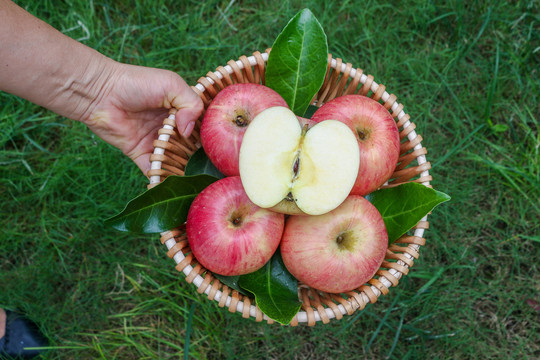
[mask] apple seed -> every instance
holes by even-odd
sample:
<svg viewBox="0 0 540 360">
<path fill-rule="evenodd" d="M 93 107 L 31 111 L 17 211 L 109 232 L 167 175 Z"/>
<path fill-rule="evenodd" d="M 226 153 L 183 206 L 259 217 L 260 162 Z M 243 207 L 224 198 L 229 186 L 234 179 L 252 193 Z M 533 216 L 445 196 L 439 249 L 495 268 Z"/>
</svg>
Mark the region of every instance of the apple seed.
<svg viewBox="0 0 540 360">
<path fill-rule="evenodd" d="M 298 154 L 294 162 L 293 167 L 293 175 L 292 179 L 294 182 L 298 176 L 298 175 L 300 168 L 300 152 L 298 152 Z"/>
</svg>

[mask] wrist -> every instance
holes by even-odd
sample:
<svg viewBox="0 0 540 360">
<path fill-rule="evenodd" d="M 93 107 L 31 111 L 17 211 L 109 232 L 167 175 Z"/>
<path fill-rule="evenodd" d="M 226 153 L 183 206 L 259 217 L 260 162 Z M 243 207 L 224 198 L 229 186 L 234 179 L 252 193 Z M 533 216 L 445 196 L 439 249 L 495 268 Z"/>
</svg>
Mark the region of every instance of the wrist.
<svg viewBox="0 0 540 360">
<path fill-rule="evenodd" d="M 92 106 L 105 91 L 110 78 L 114 75 L 117 63 L 92 49 L 63 34 L 46 23 L 30 14 L 12 2 L 0 0 L 0 90 L 19 96 L 66 117 L 77 120 L 85 120 Z"/>
<path fill-rule="evenodd" d="M 110 92 L 120 71 L 119 69 L 121 64 L 96 52 L 89 60 L 85 66 L 79 67 L 80 72 L 68 74 L 66 81 L 62 84 L 58 84 L 58 94 L 54 98 L 53 103 L 48 108 L 69 118 L 86 123 L 89 119 L 95 108 Z"/>
</svg>

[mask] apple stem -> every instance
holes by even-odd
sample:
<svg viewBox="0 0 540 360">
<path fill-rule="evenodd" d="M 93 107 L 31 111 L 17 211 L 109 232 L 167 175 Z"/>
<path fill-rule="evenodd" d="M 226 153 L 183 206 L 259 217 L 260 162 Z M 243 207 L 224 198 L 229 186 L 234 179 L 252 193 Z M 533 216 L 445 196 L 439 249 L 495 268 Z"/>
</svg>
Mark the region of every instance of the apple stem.
<svg viewBox="0 0 540 360">
<path fill-rule="evenodd" d="M 309 126 L 308 124 L 305 124 L 302 129 L 302 134 L 301 132 L 302 139 L 305 136 L 308 130 Z"/>
</svg>

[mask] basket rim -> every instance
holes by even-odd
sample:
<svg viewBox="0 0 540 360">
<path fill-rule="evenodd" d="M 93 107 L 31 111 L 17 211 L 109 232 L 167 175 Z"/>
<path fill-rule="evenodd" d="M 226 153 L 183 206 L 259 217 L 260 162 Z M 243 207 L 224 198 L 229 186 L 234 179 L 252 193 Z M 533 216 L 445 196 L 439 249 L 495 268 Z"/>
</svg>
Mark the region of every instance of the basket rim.
<svg viewBox="0 0 540 360">
<path fill-rule="evenodd" d="M 346 300 L 348 303 L 341 302 L 332 307 L 326 306 L 321 306 L 310 311 L 300 310 L 297 314 L 293 325 L 300 323 L 306 323 L 312 325 L 321 321 L 325 323 L 330 319 L 342 317 L 364 307 L 368 303 L 375 303 L 379 296 L 385 294 L 384 290 L 396 285 L 386 274 L 388 274 L 398 280 L 407 273 L 391 268 L 369 285 L 371 293 L 360 292 Z M 240 312 L 245 317 L 261 318 L 269 322 L 274 322 L 261 312 L 256 305 L 235 299 L 233 295 L 224 293 L 220 290 L 215 290 L 208 280 L 197 272 L 192 276 L 195 269 L 189 262 L 182 269 L 178 269 L 178 265 L 185 264 L 187 259 L 182 251 L 177 251 L 172 257 L 177 265 L 177 269 L 184 273 L 189 282 L 196 286 L 199 293 L 204 293 L 210 296 L 222 306 L 227 306 L 231 312 Z M 233 75 L 238 69 L 242 70 L 248 65 L 257 67 L 260 57 L 266 63 L 270 49 L 263 53 L 256 52 L 251 56 L 229 61 L 226 66 L 221 66 L 214 72 L 210 72 L 206 77 L 202 77 L 192 88 L 204 94 L 207 90 L 200 80 L 203 79 L 212 85 L 216 84 L 215 79 L 220 80 L 225 78 L 221 71 L 225 70 L 229 75 Z M 358 78 L 361 85 L 369 84 L 369 90 L 378 95 L 378 99 L 386 102 L 396 96 L 387 92 L 384 85 L 376 83 L 371 75 L 366 75 L 359 69 L 352 68 L 338 59 L 333 59 L 329 53 L 328 72 L 331 68 L 347 74 L 349 78 Z M 388 109 L 392 111 L 403 129 L 411 127 L 406 136 L 411 142 L 418 138 L 414 124 L 398 102 L 394 101 Z M 158 141 L 165 142 L 170 141 L 171 131 L 175 130 L 175 116 L 172 112 L 164 121 L 163 132 L 159 132 Z M 169 253 L 178 245 L 173 230 L 161 233 L 161 241 L 167 248 Z M 161 169 L 162 165 L 161 157 L 165 154 L 165 148 L 158 146 L 154 146 L 154 153 L 156 160 L 151 160 L 151 172 Z M 419 174 L 421 179 L 428 179 L 419 183 L 430 186 L 429 166 L 425 166 Z M 419 155 L 414 158 L 417 162 L 419 167 L 429 164 L 424 153 L 419 151 Z M 414 229 L 413 237 L 423 238 L 426 227 L 421 226 Z M 149 175 L 150 186 L 155 185 L 163 180 L 160 175 Z M 411 266 L 406 259 L 402 258 L 396 261 L 408 270 Z M 417 151 L 423 149 L 421 136 L 412 149 Z M 411 262 L 417 257 L 404 251 L 403 255 Z M 421 245 L 413 243 L 409 245 L 418 252 Z M 427 214 L 419 223 L 427 223 Z M 299 285 L 299 300 L 300 298 L 300 288 L 304 285 Z M 223 302 L 223 296 L 228 296 Z M 245 305 L 250 307 L 245 309 Z M 324 310 L 324 314 L 319 312 Z"/>
</svg>

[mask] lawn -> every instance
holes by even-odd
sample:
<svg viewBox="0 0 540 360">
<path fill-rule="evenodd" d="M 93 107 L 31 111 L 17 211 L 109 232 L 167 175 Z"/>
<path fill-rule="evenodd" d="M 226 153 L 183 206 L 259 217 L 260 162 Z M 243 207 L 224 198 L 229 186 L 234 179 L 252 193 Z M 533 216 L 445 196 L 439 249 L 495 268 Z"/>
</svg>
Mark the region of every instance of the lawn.
<svg viewBox="0 0 540 360">
<path fill-rule="evenodd" d="M 44 359 L 361 359 L 540 359 L 540 190 L 539 135 L 540 3 L 533 1 L 406 1 L 395 4 L 389 1 L 177 1 L 147 0 L 129 1 L 18 1 L 16 2 L 66 34 L 116 60 L 129 63 L 168 69 L 179 73 L 189 84 L 232 59 L 268 48 L 289 19 L 302 8 L 309 7 L 325 29 L 331 54 L 371 74 L 403 103 L 428 151 L 434 187 L 453 197 L 433 212 L 419 259 L 406 277 L 384 297 L 364 310 L 325 325 L 290 327 L 253 322 L 217 306 L 183 281 L 156 235 L 141 236 L 125 234 L 103 225 L 105 219 L 121 211 L 127 201 L 144 191 L 148 180 L 127 157 L 92 134 L 84 125 L 64 118 L 9 94 L 0 93 L 0 307 L 23 310 L 49 338 L 52 348 Z"/>
</svg>

